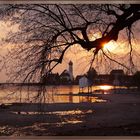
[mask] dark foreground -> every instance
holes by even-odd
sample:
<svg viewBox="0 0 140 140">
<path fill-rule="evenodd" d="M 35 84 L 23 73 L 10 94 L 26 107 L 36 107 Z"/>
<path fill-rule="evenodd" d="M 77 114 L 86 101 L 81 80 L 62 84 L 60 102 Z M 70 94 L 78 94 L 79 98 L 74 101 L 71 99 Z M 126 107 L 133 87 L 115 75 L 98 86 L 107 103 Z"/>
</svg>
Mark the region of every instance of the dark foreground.
<svg viewBox="0 0 140 140">
<path fill-rule="evenodd" d="M 95 95 L 102 99 L 107 100 L 107 102 L 98 103 L 100 102 L 92 103 L 71 103 L 43 104 L 43 107 L 37 104 L 12 104 L 0 109 L 0 135 L 3 136 L 62 136 L 82 136 L 80 135 L 87 136 L 140 136 L 140 94 L 115 94 L 99 95 Z M 46 113 L 41 113 L 43 110 Z M 40 113 L 37 113 L 38 110 Z"/>
</svg>

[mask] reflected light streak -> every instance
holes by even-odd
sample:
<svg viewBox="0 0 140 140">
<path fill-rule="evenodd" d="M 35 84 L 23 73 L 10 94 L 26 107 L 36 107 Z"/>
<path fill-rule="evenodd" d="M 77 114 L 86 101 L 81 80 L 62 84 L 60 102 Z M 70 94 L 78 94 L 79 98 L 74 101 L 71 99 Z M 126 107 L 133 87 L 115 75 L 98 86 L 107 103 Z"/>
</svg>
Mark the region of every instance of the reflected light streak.
<svg viewBox="0 0 140 140">
<path fill-rule="evenodd" d="M 113 89 L 113 86 L 107 85 L 104 85 L 100 86 L 100 89 L 103 90 L 108 90 Z"/>
</svg>

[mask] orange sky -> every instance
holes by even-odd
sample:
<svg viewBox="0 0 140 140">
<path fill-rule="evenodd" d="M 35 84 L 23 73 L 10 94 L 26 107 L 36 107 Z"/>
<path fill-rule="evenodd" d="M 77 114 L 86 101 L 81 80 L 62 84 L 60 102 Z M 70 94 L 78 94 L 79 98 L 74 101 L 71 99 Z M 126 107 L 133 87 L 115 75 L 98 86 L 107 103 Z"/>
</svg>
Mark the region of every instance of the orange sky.
<svg viewBox="0 0 140 140">
<path fill-rule="evenodd" d="M 82 74 L 86 72 L 87 72 L 91 58 L 92 54 L 93 56 L 92 52 L 88 52 L 80 47 L 81 46 L 76 45 L 74 46 L 72 46 L 66 53 L 62 64 L 58 65 L 55 69 L 54 72 L 59 72 L 60 74 L 63 70 L 68 68 L 68 63 L 71 59 L 73 61 L 74 67 L 74 76 Z M 9 30 L 14 31 L 18 30 L 17 29 L 17 25 L 16 25 L 12 27 L 8 27 L 10 26 L 4 23 L 5 22 L 0 22 L 0 33 L 1 31 L 0 38 L 1 50 L 0 55 L 5 56 L 5 55 L 7 52 L 7 48 L 10 48 L 10 46 L 9 44 L 6 48 L 5 46 L 2 42 L 2 38 L 5 37 Z M 118 43 L 114 42 L 111 41 L 108 46 L 110 46 L 111 47 L 107 47 L 110 51 L 116 54 L 118 53 L 121 54 L 126 53 L 128 47 L 126 47 L 127 45 L 126 41 L 123 40 L 125 39 L 120 39 L 116 42 Z M 5 74 L 5 73 L 4 69 L 1 73 L 0 82 L 2 81 L 6 81 L 7 77 Z M 135 39 L 133 43 L 136 49 L 137 47 L 138 49 L 138 44 L 139 40 L 137 35 L 137 39 Z M 104 64 L 100 64 L 100 66 L 99 66 L 102 72 L 105 72 L 106 70 L 106 68 L 102 65 Z M 122 68 L 119 66 L 117 66 L 117 68 Z M 122 36 L 123 38 L 123 33 Z M 140 51 L 139 49 L 138 51 Z"/>
</svg>

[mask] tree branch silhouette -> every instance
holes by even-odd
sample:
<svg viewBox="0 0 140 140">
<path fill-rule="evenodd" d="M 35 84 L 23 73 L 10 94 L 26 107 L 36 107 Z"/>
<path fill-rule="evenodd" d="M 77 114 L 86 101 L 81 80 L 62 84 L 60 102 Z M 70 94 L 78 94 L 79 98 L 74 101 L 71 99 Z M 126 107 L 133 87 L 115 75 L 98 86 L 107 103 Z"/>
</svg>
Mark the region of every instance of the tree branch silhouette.
<svg viewBox="0 0 140 140">
<path fill-rule="evenodd" d="M 93 62 L 96 55 L 103 49 L 104 45 L 112 40 L 117 41 L 119 37 L 120 33 L 126 29 L 128 30 L 128 41 L 131 47 L 130 54 L 131 57 L 132 47 L 131 41 L 132 35 L 132 28 L 135 22 L 140 19 L 140 6 L 137 4 L 106 4 L 96 5 L 92 4 L 82 5 L 62 5 L 28 4 L 12 4 L 10 5 L 5 5 L 1 6 L 1 16 L 2 20 L 9 21 L 13 24 L 18 24 L 19 28 L 16 33 L 9 34 L 6 40 L 8 43 L 12 43 L 16 46 L 11 54 L 19 62 L 17 67 L 18 75 L 15 76 L 15 80 L 20 77 L 24 77 L 24 82 L 31 82 L 35 81 L 42 82 L 42 77 L 47 76 L 47 73 L 50 73 L 57 65 L 63 61 L 65 53 L 70 47 L 75 45 L 79 45 L 83 48 L 88 51 L 92 51 L 94 55 Z M 90 33 L 93 38 L 97 31 L 101 34 L 99 37 L 92 39 L 91 40 Z M 103 53 L 108 59 L 112 60 L 107 54 Z M 121 64 L 115 60 L 113 60 L 114 62 Z M 122 65 L 126 68 L 128 67 Z"/>
</svg>

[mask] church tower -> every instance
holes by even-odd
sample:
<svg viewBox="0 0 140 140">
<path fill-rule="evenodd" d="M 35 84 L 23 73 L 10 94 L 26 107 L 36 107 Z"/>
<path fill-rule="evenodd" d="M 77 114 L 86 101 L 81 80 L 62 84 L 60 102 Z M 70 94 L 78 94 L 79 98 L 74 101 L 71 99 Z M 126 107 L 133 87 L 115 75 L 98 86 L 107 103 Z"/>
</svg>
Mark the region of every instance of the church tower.
<svg viewBox="0 0 140 140">
<path fill-rule="evenodd" d="M 69 72 L 71 81 L 73 81 L 73 64 L 71 60 L 69 63 Z"/>
</svg>

